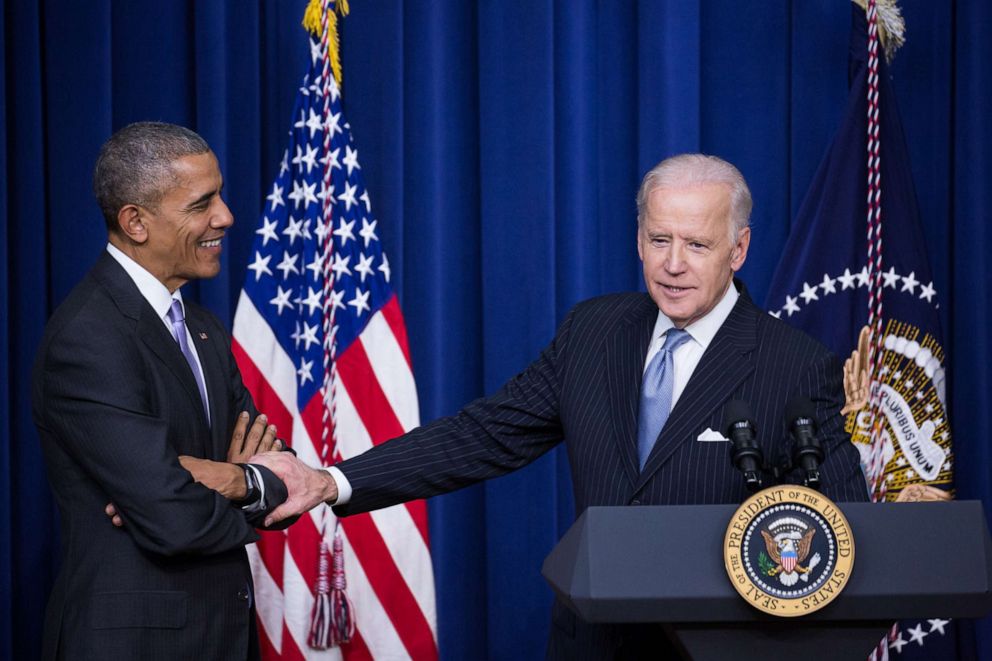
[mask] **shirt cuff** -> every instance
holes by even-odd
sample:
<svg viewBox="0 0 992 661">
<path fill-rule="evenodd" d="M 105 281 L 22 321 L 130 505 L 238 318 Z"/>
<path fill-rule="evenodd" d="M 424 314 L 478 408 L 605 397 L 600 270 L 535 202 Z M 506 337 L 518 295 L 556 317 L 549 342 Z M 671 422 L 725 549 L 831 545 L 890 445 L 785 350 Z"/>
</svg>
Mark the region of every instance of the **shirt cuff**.
<svg viewBox="0 0 992 661">
<path fill-rule="evenodd" d="M 258 468 L 250 464 L 245 464 L 246 468 L 252 471 L 255 477 L 256 484 L 260 492 L 260 496 L 258 500 L 248 505 L 242 507 L 242 510 L 247 513 L 254 513 L 262 510 L 266 508 L 265 493 L 265 483 Z"/>
<path fill-rule="evenodd" d="M 337 499 L 333 502 L 328 503 L 328 505 L 344 505 L 349 502 L 352 494 L 352 488 L 350 483 L 342 472 L 336 466 L 329 466 L 322 469 L 327 471 L 335 482 L 338 493 Z"/>
</svg>

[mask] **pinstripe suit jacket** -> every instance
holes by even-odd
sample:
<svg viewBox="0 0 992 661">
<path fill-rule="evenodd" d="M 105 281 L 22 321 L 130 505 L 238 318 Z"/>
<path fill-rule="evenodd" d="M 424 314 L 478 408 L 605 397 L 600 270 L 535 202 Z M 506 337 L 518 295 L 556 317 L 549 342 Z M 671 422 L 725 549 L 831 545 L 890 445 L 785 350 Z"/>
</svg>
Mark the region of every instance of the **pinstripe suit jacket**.
<svg viewBox="0 0 992 661">
<path fill-rule="evenodd" d="M 839 411 L 843 402 L 841 363 L 815 340 L 756 308 L 739 282 L 740 298 L 698 363 L 643 468 L 639 471 L 636 445 L 639 398 L 644 362 L 659 309 L 646 294 L 609 295 L 581 303 L 569 313 L 554 339 L 537 360 L 491 397 L 474 401 L 453 417 L 438 420 L 339 465 L 354 489 L 350 503 L 334 509 L 345 515 L 450 491 L 510 471 L 530 462 L 564 439 L 569 456 L 577 513 L 590 506 L 738 503 L 747 496 L 741 474 L 730 464 L 728 443 L 696 441 L 705 429 L 721 430 L 726 403 L 737 398 L 750 403 L 765 458 L 773 459 L 791 449 L 783 409 L 793 395 L 808 395 L 816 406 L 820 439 L 828 455 L 822 467 L 823 491 L 836 501 L 868 499 L 857 453 L 844 431 Z M 585 625 L 557 606 L 549 653 L 564 658 L 604 658 L 620 643 L 622 628 Z"/>
<path fill-rule="evenodd" d="M 62 567 L 49 601 L 46 617 L 43 658 L 172 660 L 177 659 L 245 659 L 258 657 L 251 602 L 251 576 L 244 545 L 257 539 L 252 523 L 259 523 L 265 512 L 252 515 L 252 521 L 219 494 L 193 482 L 176 458 L 182 454 L 224 461 L 238 410 L 256 412 L 231 355 L 229 337 L 217 319 L 195 304 L 187 303 L 187 322 L 201 360 L 211 411 L 212 429 L 207 423 L 196 382 L 175 340 L 119 264 L 106 253 L 52 316 L 40 347 L 33 374 L 33 414 L 39 430 L 51 484 L 61 512 Z M 102 509 L 112 500 L 126 521 L 123 530 L 113 527 Z M 285 493 L 283 485 L 265 470 L 267 494 Z"/>
</svg>

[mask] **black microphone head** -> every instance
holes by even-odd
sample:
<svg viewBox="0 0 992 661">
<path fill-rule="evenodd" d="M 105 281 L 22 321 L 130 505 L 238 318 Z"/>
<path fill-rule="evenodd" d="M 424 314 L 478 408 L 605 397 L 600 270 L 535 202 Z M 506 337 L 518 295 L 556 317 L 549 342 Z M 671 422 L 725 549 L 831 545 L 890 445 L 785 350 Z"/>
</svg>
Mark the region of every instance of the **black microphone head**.
<svg viewBox="0 0 992 661">
<path fill-rule="evenodd" d="M 808 418 L 815 426 L 816 416 L 816 410 L 815 406 L 808 396 L 794 396 L 787 404 L 785 410 L 785 419 L 787 424 L 791 427 L 798 418 Z"/>
<path fill-rule="evenodd" d="M 724 430 L 729 429 L 737 423 L 743 421 L 747 421 L 753 426 L 751 409 L 748 403 L 739 399 L 728 401 L 728 403 L 725 409 L 724 422 Z"/>
</svg>

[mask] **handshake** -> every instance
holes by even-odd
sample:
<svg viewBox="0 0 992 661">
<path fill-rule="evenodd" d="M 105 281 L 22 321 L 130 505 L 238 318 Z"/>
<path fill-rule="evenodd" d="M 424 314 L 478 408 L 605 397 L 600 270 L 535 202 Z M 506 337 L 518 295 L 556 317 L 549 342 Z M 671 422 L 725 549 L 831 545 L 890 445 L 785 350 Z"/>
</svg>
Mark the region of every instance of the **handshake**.
<svg viewBox="0 0 992 661">
<path fill-rule="evenodd" d="M 179 463 L 192 475 L 194 480 L 235 502 L 244 500 L 249 496 L 250 480 L 246 466 L 265 467 L 278 477 L 286 487 L 287 498 L 266 516 L 263 526 L 268 527 L 308 511 L 323 502 L 332 504 L 338 499 L 338 488 L 332 476 L 327 471 L 308 467 L 278 438 L 276 426 L 268 424 L 266 416 L 260 413 L 249 428 L 250 414 L 244 410 L 237 419 L 225 462 L 215 461 L 184 455 L 179 455 Z M 125 524 L 115 506 L 111 502 L 104 510 L 118 528 Z"/>
</svg>

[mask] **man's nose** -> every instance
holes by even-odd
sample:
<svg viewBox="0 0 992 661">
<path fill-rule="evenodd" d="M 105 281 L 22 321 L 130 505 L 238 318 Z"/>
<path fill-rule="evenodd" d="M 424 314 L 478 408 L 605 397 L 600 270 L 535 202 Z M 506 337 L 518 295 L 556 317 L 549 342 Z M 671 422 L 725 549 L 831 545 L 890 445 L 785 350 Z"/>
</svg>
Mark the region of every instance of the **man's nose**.
<svg viewBox="0 0 992 661">
<path fill-rule="evenodd" d="M 683 249 L 680 245 L 674 243 L 669 246 L 664 265 L 666 270 L 670 273 L 681 273 L 685 267 L 685 263 Z"/>
<path fill-rule="evenodd" d="M 226 228 L 232 226 L 234 223 L 233 215 L 226 203 L 223 199 L 219 199 L 219 207 L 211 220 L 211 226 L 214 228 Z"/>
</svg>

